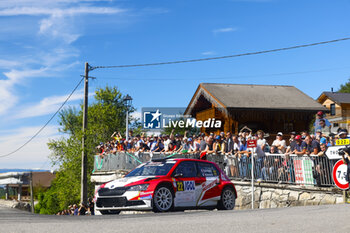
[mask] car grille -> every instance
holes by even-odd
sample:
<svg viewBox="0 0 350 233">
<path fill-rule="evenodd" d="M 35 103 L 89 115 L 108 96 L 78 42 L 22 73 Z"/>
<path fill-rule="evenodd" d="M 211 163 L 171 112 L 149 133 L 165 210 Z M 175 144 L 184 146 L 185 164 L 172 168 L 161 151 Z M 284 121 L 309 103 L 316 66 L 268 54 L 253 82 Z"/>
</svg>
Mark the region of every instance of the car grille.
<svg viewBox="0 0 350 233">
<path fill-rule="evenodd" d="M 127 189 L 128 188 L 122 187 L 118 187 L 113 189 L 105 188 L 101 188 L 98 192 L 99 196 L 119 196 L 124 194 Z"/>
<path fill-rule="evenodd" d="M 117 197 L 113 198 L 98 198 L 96 204 L 97 207 L 120 207 L 125 206 L 127 201 L 126 197 Z"/>
<path fill-rule="evenodd" d="M 143 205 L 146 203 L 143 201 L 127 201 L 126 197 L 117 197 L 113 198 L 98 198 L 96 204 L 96 206 L 101 208 L 106 207 L 117 207 L 130 206 L 134 206 Z"/>
</svg>

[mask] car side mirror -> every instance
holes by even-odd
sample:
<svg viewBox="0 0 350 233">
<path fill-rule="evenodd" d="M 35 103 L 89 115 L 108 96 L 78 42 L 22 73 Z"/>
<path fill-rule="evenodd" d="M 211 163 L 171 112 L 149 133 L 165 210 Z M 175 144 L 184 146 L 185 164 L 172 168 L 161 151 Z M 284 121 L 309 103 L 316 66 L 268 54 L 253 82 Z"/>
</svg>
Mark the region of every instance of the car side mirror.
<svg viewBox="0 0 350 233">
<path fill-rule="evenodd" d="M 174 178 L 183 177 L 183 174 L 181 173 L 177 173 L 173 176 Z"/>
</svg>

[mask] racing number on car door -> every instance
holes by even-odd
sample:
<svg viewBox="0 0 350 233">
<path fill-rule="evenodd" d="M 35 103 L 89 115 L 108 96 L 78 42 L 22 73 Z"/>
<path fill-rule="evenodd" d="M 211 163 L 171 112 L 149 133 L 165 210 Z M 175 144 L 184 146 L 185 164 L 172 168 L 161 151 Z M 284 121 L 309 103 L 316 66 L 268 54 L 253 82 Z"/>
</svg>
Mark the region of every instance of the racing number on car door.
<svg viewBox="0 0 350 233">
<path fill-rule="evenodd" d="M 184 191 L 184 186 L 183 181 L 178 181 L 176 182 L 177 190 L 178 191 Z"/>
</svg>

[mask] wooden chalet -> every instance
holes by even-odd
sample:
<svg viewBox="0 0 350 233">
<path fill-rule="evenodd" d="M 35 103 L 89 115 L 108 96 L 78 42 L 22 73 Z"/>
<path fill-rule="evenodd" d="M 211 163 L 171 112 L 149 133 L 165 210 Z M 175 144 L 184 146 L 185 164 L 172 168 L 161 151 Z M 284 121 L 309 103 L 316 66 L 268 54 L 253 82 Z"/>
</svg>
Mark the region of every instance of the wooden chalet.
<svg viewBox="0 0 350 233">
<path fill-rule="evenodd" d="M 269 85 L 251 85 L 231 84 L 209 83 L 200 83 L 186 110 L 185 114 L 191 115 L 197 119 L 203 121 L 209 118 L 220 119 L 223 123 L 220 129 L 206 129 L 202 128 L 201 131 L 207 133 L 211 132 L 230 131 L 237 134 L 245 125 L 255 132 L 260 129 L 274 136 L 278 132 L 282 132 L 288 134 L 292 131 L 300 132 L 309 129 L 310 124 L 318 111 L 328 111 L 325 107 L 298 89 L 293 86 Z"/>
<path fill-rule="evenodd" d="M 328 92 L 324 92 L 318 97 L 317 101 L 328 109 L 329 109 L 329 113 L 327 114 L 327 118 L 330 122 L 332 125 L 332 132 L 336 132 L 338 128 L 344 128 L 348 130 L 350 130 L 350 93 Z"/>
</svg>

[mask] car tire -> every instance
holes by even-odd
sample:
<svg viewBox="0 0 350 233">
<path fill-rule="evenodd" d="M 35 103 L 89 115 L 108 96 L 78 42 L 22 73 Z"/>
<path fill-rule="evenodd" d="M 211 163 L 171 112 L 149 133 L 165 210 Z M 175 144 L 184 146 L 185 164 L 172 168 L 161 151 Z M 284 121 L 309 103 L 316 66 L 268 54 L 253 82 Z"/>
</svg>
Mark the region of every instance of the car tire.
<svg viewBox="0 0 350 233">
<path fill-rule="evenodd" d="M 174 194 L 170 187 L 166 185 L 160 185 L 156 190 L 154 193 L 153 198 L 153 211 L 156 212 L 167 212 L 173 210 L 174 204 Z"/>
<path fill-rule="evenodd" d="M 100 213 L 103 215 L 117 215 L 122 211 L 118 210 L 100 210 Z"/>
<path fill-rule="evenodd" d="M 220 200 L 219 200 L 217 208 L 219 210 L 230 210 L 234 209 L 235 205 L 235 200 L 236 198 L 235 193 L 232 187 L 225 187 L 222 191 Z"/>
</svg>

